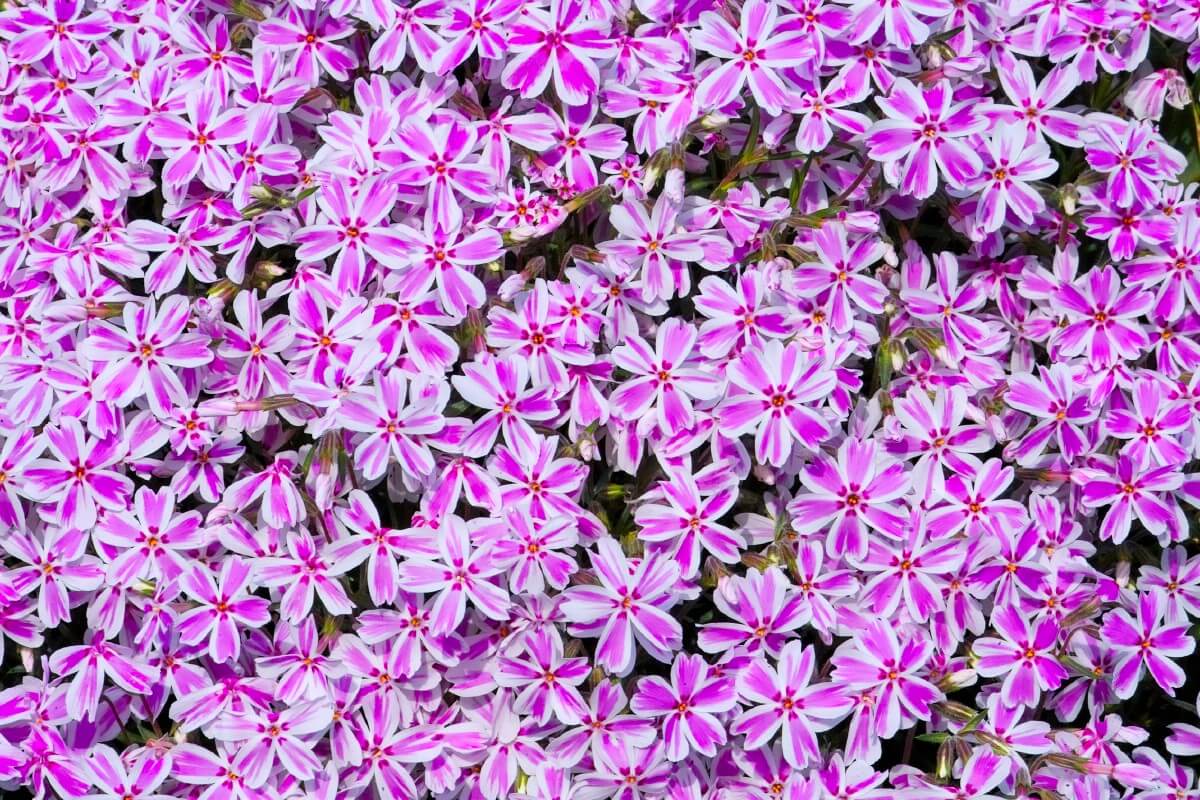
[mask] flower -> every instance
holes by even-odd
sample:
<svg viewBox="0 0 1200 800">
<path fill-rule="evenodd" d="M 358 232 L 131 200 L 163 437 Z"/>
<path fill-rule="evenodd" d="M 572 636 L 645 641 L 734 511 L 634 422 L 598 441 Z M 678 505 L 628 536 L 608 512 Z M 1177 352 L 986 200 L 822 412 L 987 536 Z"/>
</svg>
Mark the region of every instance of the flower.
<svg viewBox="0 0 1200 800">
<path fill-rule="evenodd" d="M 466 603 L 469 598 L 474 608 L 494 619 L 506 619 L 507 593 L 487 579 L 502 571 L 495 563 L 490 551 L 473 548 L 467 524 L 458 517 L 448 516 L 444 521 L 438 545 L 437 558 L 427 557 L 411 558 L 400 565 L 398 577 L 403 584 L 413 591 L 438 593 L 432 611 L 432 628 L 435 633 L 449 633 L 461 623 L 466 613 Z"/>
<path fill-rule="evenodd" d="M 866 626 L 861 633 L 836 653 L 833 659 L 835 681 L 854 691 L 869 689 L 878 693 L 874 696 L 877 709 L 874 728 L 877 735 L 887 737 L 895 733 L 906 719 L 928 719 L 931 713 L 930 705 L 941 698 L 942 693 L 920 675 L 933 651 L 932 642 L 918 630 L 903 644 L 892 627 L 877 621 Z"/>
<path fill-rule="evenodd" d="M 785 106 L 791 106 L 790 88 L 778 72 L 801 65 L 812 56 L 814 47 L 805 33 L 792 26 L 788 17 L 780 18 L 778 6 L 769 0 L 749 0 L 743 11 L 739 27 L 735 29 L 717 13 L 709 11 L 701 14 L 695 45 L 699 49 L 712 54 L 717 64 L 703 79 L 697 89 L 696 102 L 702 109 L 720 108 L 730 103 L 747 84 L 756 102 L 770 114 L 780 114 Z"/>
<path fill-rule="evenodd" d="M 795 341 L 785 345 L 777 340 L 769 340 L 759 348 L 746 348 L 730 366 L 731 390 L 716 409 L 717 416 L 733 435 L 755 431 L 755 453 L 759 460 L 781 466 L 793 452 L 797 443 L 810 450 L 816 450 L 829 434 L 829 427 L 822 415 L 808 405 L 827 396 L 836 383 L 836 376 L 821 357 L 805 352 Z"/>
<path fill-rule="evenodd" d="M 886 249 L 882 241 L 870 236 L 861 238 L 851 244 L 844 226 L 836 223 L 828 223 L 815 232 L 813 239 L 820 261 L 813 266 L 802 266 L 793 272 L 793 280 L 797 289 L 823 294 L 827 292 L 826 310 L 833 330 L 838 333 L 848 333 L 854 320 L 851 302 L 865 311 L 875 314 L 882 314 L 887 290 L 881 283 L 863 272 L 882 257 Z"/>
<path fill-rule="evenodd" d="M 1034 216 L 1045 209 L 1045 201 L 1029 183 L 1051 176 L 1059 167 L 1051 157 L 1049 146 L 1040 138 L 1029 140 L 1027 134 L 1016 125 L 1001 124 L 987 141 L 981 174 L 967 184 L 971 191 L 980 193 L 978 212 L 979 223 L 985 233 L 998 230 L 1009 212 L 1025 223 L 1032 223 Z"/>
<path fill-rule="evenodd" d="M 168 487 L 156 492 L 141 486 L 134 495 L 135 516 L 123 511 L 106 514 L 97 526 L 94 535 L 98 541 L 114 549 L 119 554 L 107 565 L 106 578 L 120 585 L 128 585 L 138 578 L 178 580 L 189 568 L 189 562 L 182 553 L 200 548 L 205 540 L 201 525 L 202 519 L 199 512 L 176 513 L 177 495 Z"/>
<path fill-rule="evenodd" d="M 567 620 L 575 624 L 578 631 L 599 637 L 596 654 L 597 664 L 618 675 L 626 675 L 632 670 L 636 654 L 635 642 L 660 661 L 670 662 L 670 654 L 680 646 L 682 633 L 681 625 L 666 613 L 674 601 L 671 588 L 679 576 L 678 567 L 670 560 L 652 557 L 632 566 L 613 539 L 606 538 L 596 542 L 596 550 L 592 555 L 592 564 L 600 581 L 596 586 L 572 586 L 566 592 L 561 609 Z"/>
<path fill-rule="evenodd" d="M 712 757 L 726 740 L 726 731 L 715 715 L 731 709 L 736 703 L 735 687 L 727 678 L 712 675 L 709 667 L 701 656 L 679 654 L 671 666 L 670 684 L 657 676 L 642 677 L 630 702 L 630 708 L 636 715 L 659 719 L 665 744 L 665 756 L 672 761 L 680 761 L 692 752 Z"/>
<path fill-rule="evenodd" d="M 630 334 L 622 345 L 614 348 L 612 356 L 614 365 L 632 374 L 634 379 L 623 382 L 609 398 L 613 411 L 624 419 L 638 421 L 639 430 L 647 430 L 653 422 L 664 434 L 673 435 L 691 427 L 695 418 L 693 400 L 712 400 L 719 394 L 721 386 L 719 379 L 700 368 L 696 358 L 693 354 L 698 336 L 695 328 L 677 319 L 671 319 L 658 329 L 653 350 L 645 340 L 635 334 Z"/>
<path fill-rule="evenodd" d="M 794 769 L 803 769 L 821 759 L 816 734 L 830 729 L 849 711 L 850 703 L 836 683 L 812 683 L 815 666 L 815 649 L 793 640 L 784 647 L 779 657 L 778 669 L 773 668 L 762 658 L 755 658 L 737 677 L 738 698 L 751 706 L 734 720 L 730 732 L 746 735 L 746 747 L 756 748 L 771 740 L 782 730 L 783 756 Z"/>
<path fill-rule="evenodd" d="M 54 504 L 54 512 L 60 524 L 69 528 L 85 530 L 95 525 L 100 509 L 120 511 L 125 509 L 134 485 L 129 478 L 112 468 L 124 457 L 121 438 L 113 437 L 94 439 L 87 437 L 78 421 L 67 417 L 56 427 L 49 427 L 44 431 L 45 442 L 53 458 L 40 458 L 29 461 L 23 475 L 25 493 L 41 502 Z"/>
<path fill-rule="evenodd" d="M 1136 607 L 1136 621 L 1123 607 L 1106 614 L 1101 634 L 1117 654 L 1117 659 L 1113 672 L 1113 687 L 1118 698 L 1127 698 L 1132 696 L 1145 668 L 1167 695 L 1174 696 L 1174 690 L 1184 684 L 1184 672 L 1170 659 L 1188 656 L 1195 650 L 1195 643 L 1186 633 L 1186 625 L 1164 623 L 1165 596 L 1161 591 L 1151 590 L 1140 593 Z"/>
<path fill-rule="evenodd" d="M 804 490 L 791 501 L 787 509 L 799 534 L 812 534 L 828 529 L 826 549 L 832 556 L 848 556 L 857 560 L 866 556 L 869 544 L 868 532 L 872 530 L 898 539 L 906 522 L 904 511 L 895 501 L 909 491 L 909 480 L 901 464 L 883 455 L 873 441 L 848 439 L 839 447 L 836 459 L 819 452 L 800 475 Z"/>
<path fill-rule="evenodd" d="M 1100 536 L 1118 544 L 1127 538 L 1134 516 L 1156 535 L 1176 539 L 1186 527 L 1181 510 L 1171 497 L 1159 497 L 1160 493 L 1174 491 L 1182 486 L 1182 477 L 1170 467 L 1149 468 L 1129 455 L 1120 455 L 1114 460 L 1106 460 L 1086 471 L 1087 479 L 1083 489 L 1083 503 L 1090 507 L 1110 506 L 1100 530 Z"/>
<path fill-rule="evenodd" d="M 985 677 L 1004 676 L 1000 697 L 1007 706 L 1020 705 L 1031 707 L 1038 703 L 1042 692 L 1057 689 L 1068 676 L 1068 672 L 1053 656 L 1058 637 L 1058 623 L 1047 617 L 1032 627 L 1013 605 L 998 608 L 992 615 L 992 625 L 1003 638 L 981 637 L 975 641 L 973 648 L 978 657 L 976 670 Z"/>
<path fill-rule="evenodd" d="M 982 163 L 977 154 L 960 140 L 984 129 L 987 119 L 977 114 L 970 100 L 955 101 L 950 81 L 942 80 L 925 89 L 918 89 L 908 78 L 896 78 L 888 98 L 877 97 L 876 101 L 886 118 L 873 124 L 865 134 L 869 157 L 885 164 L 885 175 L 890 183 L 919 199 L 931 196 L 936 189 L 940 173 L 952 187 L 962 188 L 982 170 Z"/>
<path fill-rule="evenodd" d="M 157 414 L 165 415 L 171 407 L 186 403 L 189 394 L 174 369 L 201 367 L 211 362 L 214 357 L 204 334 L 184 332 L 190 313 L 187 300 L 173 295 L 157 306 L 152 299 L 145 304 L 127 304 L 122 311 L 124 329 L 108 323 L 97 323 L 83 345 L 83 351 L 93 361 L 104 365 L 94 389 L 103 396 L 123 408 L 144 395 Z"/>
<path fill-rule="evenodd" d="M 716 522 L 733 506 L 736 496 L 732 483 L 721 486 L 704 498 L 691 474 L 680 471 L 669 475 L 668 479 L 659 484 L 664 505 L 652 504 L 643 505 L 635 513 L 635 521 L 640 528 L 639 537 L 644 541 L 661 546 L 661 550 L 670 553 L 680 566 L 681 578 L 693 578 L 699 570 L 701 547 L 726 563 L 733 563 L 738 560 L 742 543 L 735 532 Z"/>
<path fill-rule="evenodd" d="M 601 21 L 589 18 L 586 5 L 576 0 L 551 0 L 548 9 L 534 8 L 510 29 L 508 47 L 517 55 L 508 62 L 501 79 L 507 88 L 515 89 L 524 97 L 534 96 L 544 91 L 551 81 L 558 96 L 571 105 L 580 105 L 599 88 L 599 72 L 594 60 L 610 55 L 613 48 L 611 40 L 604 35 L 605 27 Z"/>
<path fill-rule="evenodd" d="M 207 639 L 207 651 L 210 657 L 219 663 L 237 659 L 241 649 L 240 625 L 259 628 L 270 620 L 268 600 L 248 595 L 252 571 L 251 564 L 240 558 L 232 557 L 224 561 L 216 581 L 207 567 L 195 565 L 181 578 L 181 587 L 199 604 L 181 616 L 178 623 L 180 639 L 186 644 L 197 644 Z"/>
</svg>

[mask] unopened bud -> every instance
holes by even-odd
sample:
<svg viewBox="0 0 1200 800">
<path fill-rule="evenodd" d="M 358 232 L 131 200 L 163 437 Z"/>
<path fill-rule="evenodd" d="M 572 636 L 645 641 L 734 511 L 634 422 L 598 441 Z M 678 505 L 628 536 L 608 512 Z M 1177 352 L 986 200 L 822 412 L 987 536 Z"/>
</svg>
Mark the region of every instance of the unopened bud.
<svg viewBox="0 0 1200 800">
<path fill-rule="evenodd" d="M 728 127 L 732 120 L 728 115 L 715 111 L 711 111 L 699 119 L 697 124 L 702 130 L 709 131 L 717 131 L 722 130 Z"/>
<path fill-rule="evenodd" d="M 32 673 L 36 663 L 36 654 L 34 650 L 28 647 L 23 646 L 18 648 L 19 656 L 22 667 L 26 673 Z"/>
<path fill-rule="evenodd" d="M 1090 762 L 1084 757 L 1072 755 L 1064 753 L 1049 753 L 1044 756 L 1045 762 L 1053 766 L 1071 770 L 1080 773 L 1084 773 L 1088 772 Z"/>
<path fill-rule="evenodd" d="M 226 306 L 236 296 L 240 289 L 238 285 L 227 279 L 221 279 L 215 283 L 207 290 L 206 295 L 209 299 L 219 302 L 222 306 Z"/>
<path fill-rule="evenodd" d="M 601 493 L 604 498 L 610 500 L 614 500 L 624 498 L 627 493 L 627 489 L 623 484 L 609 483 L 603 488 Z"/>
<path fill-rule="evenodd" d="M 684 196 L 685 178 L 683 170 L 678 168 L 673 167 L 667 171 L 663 189 L 663 194 L 672 202 L 678 204 L 683 202 Z"/>
<path fill-rule="evenodd" d="M 711 590 L 716 588 L 722 578 L 728 578 L 731 574 L 729 570 L 720 561 L 710 555 L 704 563 L 700 578 L 700 584 L 702 588 Z"/>
<path fill-rule="evenodd" d="M 599 458 L 600 452 L 596 442 L 592 436 L 585 434 L 580 437 L 577 443 L 579 455 L 580 459 L 584 461 L 593 461 Z"/>
<path fill-rule="evenodd" d="M 502 242 L 504 246 L 509 247 L 524 244 L 536 238 L 537 234 L 536 228 L 528 225 L 519 225 L 511 229 L 507 230 L 502 233 Z"/>
<path fill-rule="evenodd" d="M 526 276 L 522 273 L 514 273 L 503 280 L 497 292 L 497 296 L 504 302 L 512 302 L 516 295 L 522 291 L 526 285 Z"/>
<path fill-rule="evenodd" d="M 938 687 L 945 693 L 949 693 L 975 684 L 978 678 L 977 673 L 974 669 L 960 669 L 946 675 L 938 683 Z"/>
<path fill-rule="evenodd" d="M 744 552 L 740 560 L 742 564 L 750 568 L 763 572 L 767 570 L 773 563 L 777 563 L 778 559 L 774 561 L 765 553 L 753 552 Z"/>
<path fill-rule="evenodd" d="M 938 749 L 935 770 L 935 774 L 939 779 L 944 781 L 949 780 L 952 776 L 952 772 L 956 757 L 955 749 L 952 742 L 948 740 L 942 742 Z"/>
<path fill-rule="evenodd" d="M 123 313 L 124 303 L 103 303 L 101 304 L 88 306 L 88 317 L 94 319 L 108 319 L 120 316 Z"/>
<path fill-rule="evenodd" d="M 1087 598 L 1080 606 L 1074 609 L 1061 620 L 1060 627 L 1061 630 L 1068 630 L 1079 624 L 1092 619 L 1102 606 L 1102 601 L 1099 597 L 1092 595 Z"/>
<path fill-rule="evenodd" d="M 976 710 L 956 701 L 941 701 L 931 707 L 940 715 L 950 720 L 954 720 L 965 723 L 971 721 L 976 715 Z"/>
<path fill-rule="evenodd" d="M 591 204 L 592 202 L 601 198 L 608 193 L 608 189 L 605 185 L 600 185 L 579 194 L 572 198 L 563 205 L 563 211 L 567 214 L 573 213 Z"/>
<path fill-rule="evenodd" d="M 990 747 L 996 755 L 1003 756 L 1011 755 L 1012 750 L 1002 738 L 986 731 L 977 729 L 972 732 L 976 739 L 982 743 Z"/>
<path fill-rule="evenodd" d="M 1064 214 L 1068 216 L 1074 216 L 1078 210 L 1079 194 L 1077 188 L 1072 184 L 1065 184 L 1058 189 L 1059 201 L 1061 207 Z"/>
</svg>

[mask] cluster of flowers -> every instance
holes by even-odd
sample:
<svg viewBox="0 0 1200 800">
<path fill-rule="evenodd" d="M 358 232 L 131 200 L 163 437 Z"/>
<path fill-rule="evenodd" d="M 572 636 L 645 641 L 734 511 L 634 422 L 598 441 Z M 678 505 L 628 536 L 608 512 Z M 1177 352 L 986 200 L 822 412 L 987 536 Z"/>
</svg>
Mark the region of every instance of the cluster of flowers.
<svg viewBox="0 0 1200 800">
<path fill-rule="evenodd" d="M 1200 734 L 1186 668 L 1200 606 L 1200 556 L 1188 528 L 1200 499 L 1200 429 L 1200 208 L 1190 72 L 1200 67 L 1198 0 L 161 0 L 11 0 L 0 5 L 0 389 L 0 786 L 42 798 L 133 799 L 913 800 L 1191 798 Z"/>
</svg>

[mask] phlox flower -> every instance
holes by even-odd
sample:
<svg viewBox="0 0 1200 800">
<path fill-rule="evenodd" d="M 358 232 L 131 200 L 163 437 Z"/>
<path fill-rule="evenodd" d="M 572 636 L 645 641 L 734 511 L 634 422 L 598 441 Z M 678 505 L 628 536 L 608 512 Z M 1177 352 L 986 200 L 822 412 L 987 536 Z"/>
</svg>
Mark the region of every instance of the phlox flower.
<svg viewBox="0 0 1200 800">
<path fill-rule="evenodd" d="M 720 586 L 714 596 L 714 602 L 725 616 L 736 621 L 730 622 L 716 622 L 702 626 L 698 639 L 701 648 L 707 652 L 724 652 L 732 649 L 754 653 L 764 650 L 776 657 L 791 633 L 803 625 L 807 617 L 804 599 L 792 590 L 786 578 L 777 566 L 763 571 L 752 570 L 745 576 L 732 576 Z"/>
<path fill-rule="evenodd" d="M 816 735 L 833 727 L 850 709 L 850 701 L 835 682 L 813 682 L 816 660 L 814 648 L 793 640 L 781 652 L 777 668 L 773 668 L 761 657 L 754 659 L 737 677 L 737 695 L 750 706 L 735 719 L 731 727 L 732 733 L 745 735 L 747 748 L 758 748 L 782 732 L 782 750 L 784 757 L 793 768 L 802 769 L 820 760 L 820 752 Z"/>
<path fill-rule="evenodd" d="M 233 187 L 234 178 L 228 153 L 224 148 L 241 141 L 248 124 L 245 113 L 236 109 L 222 109 L 224 96 L 209 87 L 185 95 L 186 116 L 162 115 L 154 119 L 148 130 L 148 136 L 153 143 L 169 154 L 163 174 L 168 185 L 180 188 L 197 175 L 212 189 L 220 191 Z"/>
<path fill-rule="evenodd" d="M 249 595 L 248 590 L 251 582 L 253 567 L 248 561 L 232 555 L 223 562 L 217 579 L 206 565 L 194 565 L 181 579 L 181 586 L 199 605 L 182 615 L 178 623 L 181 640 L 189 645 L 207 641 L 209 656 L 218 663 L 235 660 L 241 651 L 241 637 L 240 626 L 261 627 L 270 620 L 269 602 L 265 599 Z"/>
<path fill-rule="evenodd" d="M 124 510 L 106 514 L 96 527 L 94 537 L 117 553 L 107 566 L 107 579 L 128 586 L 135 578 L 164 579 L 178 579 L 189 567 L 189 560 L 181 553 L 200 548 L 206 539 L 201 528 L 201 515 L 196 511 L 177 513 L 175 492 L 168 488 L 153 491 L 146 487 L 140 487 L 134 496 L 133 515 Z"/>
<path fill-rule="evenodd" d="M 1114 651 L 1117 659 L 1113 673 L 1113 688 L 1118 698 L 1129 698 L 1134 692 L 1145 669 L 1164 692 L 1172 696 L 1185 680 L 1185 672 L 1172 660 L 1190 655 L 1195 649 L 1195 641 L 1187 635 L 1186 624 L 1172 624 L 1164 620 L 1165 594 L 1156 589 L 1140 593 L 1136 606 L 1136 620 L 1125 608 L 1119 608 L 1106 615 L 1101 634 Z"/>
<path fill-rule="evenodd" d="M 665 504 L 649 504 L 641 506 L 635 513 L 635 521 L 640 528 L 639 538 L 652 544 L 651 550 L 670 553 L 680 566 L 681 578 L 692 578 L 699 572 L 702 548 L 724 563 L 734 563 L 739 559 L 742 542 L 736 533 L 717 521 L 731 508 L 736 498 L 735 486 L 730 483 L 716 487 L 715 491 L 702 494 L 693 477 L 687 472 L 680 470 L 669 475 L 668 479 L 659 484 L 660 495 Z"/>
<path fill-rule="evenodd" d="M 971 100 L 954 101 L 952 84 L 944 79 L 922 90 L 906 78 L 898 78 L 893 84 L 890 96 L 875 98 L 886 118 L 873 124 L 865 135 L 869 157 L 885 163 L 885 173 L 890 183 L 919 199 L 931 196 L 937 187 L 939 174 L 953 187 L 962 188 L 982 170 L 982 163 L 977 153 L 962 141 L 966 137 L 984 130 L 987 119 L 978 114 Z"/>
<path fill-rule="evenodd" d="M 1059 687 L 1068 676 L 1068 672 L 1054 656 L 1058 635 L 1058 624 L 1052 619 L 1043 619 L 1032 626 L 1014 606 L 1003 606 L 993 613 L 992 624 L 1001 637 L 980 637 L 972 646 L 978 657 L 976 668 L 981 675 L 988 677 L 1004 676 L 1000 697 L 1007 706 L 1022 705 L 1029 707 L 1036 705 L 1044 691 L 1051 691 Z"/>
<path fill-rule="evenodd" d="M 717 377 L 702 369 L 694 352 L 698 337 L 695 327 L 673 317 L 658 328 L 653 349 L 641 336 L 632 333 L 612 353 L 614 364 L 632 374 L 632 378 L 623 382 L 608 398 L 614 413 L 627 420 L 637 421 L 639 430 L 648 431 L 653 425 L 669 436 L 685 430 L 694 425 L 695 415 L 693 401 L 713 400 L 719 393 L 721 384 Z"/>
<path fill-rule="evenodd" d="M 1121 455 L 1113 459 L 1107 459 L 1085 470 L 1086 480 L 1083 486 L 1083 504 L 1090 508 L 1109 507 L 1099 531 L 1100 538 L 1118 544 L 1126 539 L 1135 518 L 1154 534 L 1174 541 L 1187 529 L 1182 510 L 1171 496 L 1164 494 L 1180 488 L 1183 484 L 1183 476 L 1171 466 L 1151 467 L 1128 455 Z"/>
<path fill-rule="evenodd" d="M 836 459 L 820 452 L 801 472 L 802 491 L 789 503 L 788 512 L 796 532 L 807 535 L 828 529 L 826 548 L 830 555 L 860 559 L 867 555 L 870 530 L 898 539 L 906 523 L 906 514 L 896 500 L 908 492 L 911 482 L 901 464 L 881 453 L 876 443 L 850 438 L 839 447 Z"/>
<path fill-rule="evenodd" d="M 508 593 L 489 579 L 502 571 L 496 563 L 491 549 L 473 547 L 467 523 L 451 515 L 444 520 L 440 530 L 437 557 L 410 558 L 400 565 L 398 576 L 401 584 L 411 591 L 437 593 L 432 611 L 431 627 L 435 633 L 444 634 L 453 631 L 466 617 L 468 599 L 476 610 L 493 619 L 507 619 Z"/>
<path fill-rule="evenodd" d="M 528 713 L 538 722 L 545 723 L 553 719 L 567 725 L 578 724 L 588 711 L 577 686 L 582 683 L 590 671 L 585 658 L 563 658 L 561 638 L 555 633 L 540 630 L 528 639 L 524 659 L 501 657 L 496 681 L 499 685 L 519 690 L 512 706 L 517 713 Z"/>
<path fill-rule="evenodd" d="M 158 414 L 165 415 L 171 407 L 186 403 L 188 393 L 174 369 L 201 367 L 214 359 L 208 340 L 203 334 L 185 332 L 190 314 L 187 299 L 172 295 L 158 304 L 153 301 L 126 304 L 122 313 L 123 328 L 109 323 L 97 323 L 82 346 L 83 351 L 92 361 L 105 365 L 95 385 L 97 392 L 123 408 L 137 398 L 144 395 Z"/>
<path fill-rule="evenodd" d="M 591 562 L 601 583 L 594 586 L 579 585 L 568 588 L 561 608 L 563 613 L 579 633 L 599 637 L 596 654 L 596 663 L 614 674 L 627 676 L 633 667 L 636 654 L 635 641 L 659 661 L 669 662 L 671 653 L 680 646 L 682 631 L 680 624 L 667 613 L 674 602 L 672 587 L 679 577 L 678 567 L 669 559 L 652 557 L 631 565 L 614 540 L 607 538 L 598 541 Z"/>
<path fill-rule="evenodd" d="M 806 351 L 795 341 L 785 344 L 773 339 L 767 341 L 759 348 L 746 348 L 729 367 L 730 391 L 716 409 L 716 416 L 733 436 L 755 431 L 755 455 L 763 462 L 781 466 L 799 445 L 810 450 L 816 450 L 829 434 L 829 426 L 824 417 L 810 405 L 828 396 L 836 384 L 836 375 L 819 355 Z"/>
<path fill-rule="evenodd" d="M 553 79 L 554 89 L 558 96 L 571 105 L 579 105 L 595 93 L 599 85 L 599 72 L 595 60 L 611 55 L 613 48 L 612 40 L 605 35 L 607 29 L 601 21 L 589 18 L 589 6 L 577 0 L 551 0 L 548 9 L 532 8 L 510 31 L 507 46 L 515 55 L 504 69 L 502 80 L 505 86 L 517 90 L 524 98 L 541 94 Z"/>
<path fill-rule="evenodd" d="M 791 103 L 791 88 L 780 74 L 788 68 L 800 66 L 813 55 L 814 48 L 806 33 L 786 23 L 788 18 L 780 19 L 780 6 L 768 0 L 750 0 L 743 9 L 740 26 L 736 29 L 716 12 L 708 11 L 701 14 L 699 31 L 695 35 L 695 47 L 712 55 L 718 63 L 701 81 L 696 91 L 696 103 L 704 109 L 723 107 L 731 102 L 747 84 L 757 104 L 769 113 L 778 114 Z"/>
<path fill-rule="evenodd" d="M 78 421 L 67 417 L 57 426 L 48 426 L 44 432 L 44 441 L 52 458 L 40 458 L 30 461 L 24 472 L 24 493 L 40 502 L 54 504 L 53 513 L 62 526 L 87 531 L 97 522 L 99 510 L 120 511 L 125 509 L 133 487 L 132 481 L 114 468 L 125 456 L 125 444 L 116 436 L 95 439 L 87 437 Z"/>
<path fill-rule="evenodd" d="M 891 625 L 876 621 L 869 624 L 859 635 L 842 646 L 832 659 L 834 667 L 833 680 L 849 690 L 858 691 L 869 689 L 876 692 L 874 699 L 876 706 L 874 731 L 877 736 L 889 737 L 902 727 L 909 727 L 915 719 L 928 719 L 932 712 L 930 705 L 941 699 L 943 693 L 920 675 L 933 653 L 933 644 L 920 629 L 914 629 L 903 643 Z"/>
<path fill-rule="evenodd" d="M 692 752 L 712 756 L 726 740 L 726 731 L 715 715 L 731 709 L 736 704 L 736 691 L 732 682 L 726 677 L 712 675 L 711 669 L 701 656 L 679 654 L 671 666 L 670 683 L 656 676 L 642 677 L 630 702 L 630 709 L 638 716 L 660 718 L 666 755 L 669 760 L 680 761 Z"/>
</svg>

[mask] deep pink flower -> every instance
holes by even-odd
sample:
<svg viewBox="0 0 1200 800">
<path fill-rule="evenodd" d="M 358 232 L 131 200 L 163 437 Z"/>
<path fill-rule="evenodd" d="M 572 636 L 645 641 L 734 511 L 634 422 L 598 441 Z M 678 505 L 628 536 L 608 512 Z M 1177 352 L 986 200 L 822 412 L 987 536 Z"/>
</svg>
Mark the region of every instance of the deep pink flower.
<svg viewBox="0 0 1200 800">
<path fill-rule="evenodd" d="M 1021 705 L 1032 707 L 1037 704 L 1043 691 L 1051 691 L 1059 687 L 1069 674 L 1054 656 L 1058 635 L 1058 623 L 1049 617 L 1031 625 L 1014 606 L 1002 606 L 992 615 L 992 624 L 1001 637 L 980 637 L 971 647 L 978 657 L 976 669 L 985 677 L 1004 677 L 1000 697 L 1006 705 Z"/>
<path fill-rule="evenodd" d="M 815 451 L 830 434 L 829 426 L 821 414 L 810 406 L 827 397 L 836 384 L 836 375 L 820 356 L 806 351 L 795 341 L 784 344 L 777 340 L 768 340 L 760 347 L 747 347 L 729 367 L 730 392 L 717 408 L 716 415 L 729 434 L 738 435 L 755 431 L 755 455 L 760 461 L 781 467 L 791 456 L 797 444 Z"/>
<path fill-rule="evenodd" d="M 725 728 L 715 715 L 730 710 L 736 704 L 737 696 L 734 684 L 727 677 L 714 675 L 702 656 L 681 654 L 673 661 L 669 682 L 656 676 L 643 677 L 637 684 L 637 690 L 630 701 L 630 708 L 636 715 L 659 719 L 666 748 L 665 753 L 670 761 L 681 761 L 693 752 L 711 757 L 726 740 Z"/>
<path fill-rule="evenodd" d="M 1185 672 L 1172 660 L 1191 655 L 1195 649 L 1195 640 L 1187 634 L 1187 624 L 1173 624 L 1163 619 L 1166 603 L 1166 596 L 1161 590 L 1153 589 L 1139 593 L 1135 619 L 1123 608 L 1118 608 L 1105 616 L 1101 635 L 1116 654 L 1117 660 L 1113 670 L 1113 688 L 1118 698 L 1132 697 L 1145 669 L 1152 676 L 1161 689 L 1171 696 L 1185 683 Z"/>
<path fill-rule="evenodd" d="M 564 616 L 573 623 L 578 635 L 599 636 L 595 663 L 622 677 L 632 671 L 636 657 L 635 640 L 659 661 L 668 662 L 681 643 L 682 631 L 680 624 L 667 613 L 675 601 L 671 590 L 679 577 L 678 567 L 668 559 L 652 557 L 633 564 L 627 560 L 614 539 L 604 537 L 597 544 L 591 561 L 601 584 L 593 586 L 582 585 L 570 587 L 561 606 Z"/>
<path fill-rule="evenodd" d="M 952 84 L 946 79 L 925 88 L 919 88 L 906 78 L 897 78 L 887 99 L 877 96 L 876 101 L 887 118 L 872 125 L 865 135 L 869 157 L 885 164 L 884 173 L 890 183 L 919 199 L 930 196 L 937 189 L 939 173 L 955 188 L 962 188 L 982 170 L 982 163 L 975 151 L 961 140 L 986 128 L 987 119 L 978 114 L 974 100 L 954 101 Z"/>
<path fill-rule="evenodd" d="M 589 18 L 589 6 L 579 0 L 551 0 L 548 8 L 531 7 L 509 31 L 507 46 L 515 55 L 506 65 L 502 77 L 505 87 L 517 90 L 524 98 L 539 95 L 548 87 L 552 77 L 556 95 L 569 105 L 581 105 L 599 89 L 599 70 L 594 60 L 601 60 L 612 54 L 615 46 L 607 36 L 608 28 L 602 21 Z"/>
<path fill-rule="evenodd" d="M 236 660 L 241 651 L 241 626 L 261 627 L 270 620 L 270 603 L 265 599 L 248 595 L 253 567 L 250 562 L 236 556 L 230 556 L 223 562 L 218 578 L 214 580 L 212 571 L 205 565 L 195 565 L 182 577 L 181 586 L 199 605 L 181 616 L 178 623 L 180 638 L 185 644 L 196 644 L 207 641 L 208 655 L 218 663 Z"/>
<path fill-rule="evenodd" d="M 793 768 L 802 769 L 820 761 L 820 751 L 816 734 L 829 730 L 849 712 L 851 703 L 836 682 L 813 683 L 816 659 L 814 648 L 795 641 L 787 644 L 780 655 L 777 669 L 770 666 L 762 657 L 756 658 L 737 676 L 737 694 L 739 699 L 750 706 L 735 719 L 729 731 L 735 735 L 744 734 L 746 748 L 760 748 L 782 731 L 783 755 Z"/>
</svg>

